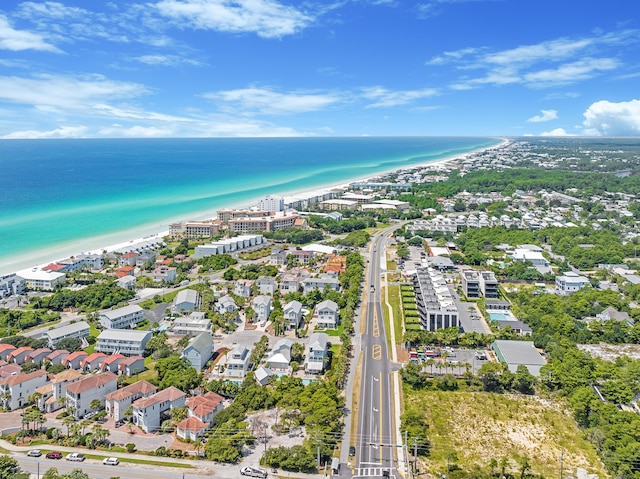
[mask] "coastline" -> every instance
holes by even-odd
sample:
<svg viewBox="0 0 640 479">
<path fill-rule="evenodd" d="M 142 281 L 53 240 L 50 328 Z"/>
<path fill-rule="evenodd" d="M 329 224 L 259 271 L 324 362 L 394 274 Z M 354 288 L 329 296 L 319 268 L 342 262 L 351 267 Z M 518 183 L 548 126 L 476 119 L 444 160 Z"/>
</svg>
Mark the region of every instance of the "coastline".
<svg viewBox="0 0 640 479">
<path fill-rule="evenodd" d="M 14 261 L 7 264 L 7 269 L 0 264 L 0 275 L 9 274 L 30 269 L 38 269 L 69 257 L 80 254 L 99 254 L 105 251 L 110 252 L 129 247 L 154 239 L 162 238 L 168 234 L 168 227 L 171 223 L 212 218 L 220 208 L 196 212 L 187 217 L 183 215 L 178 218 L 168 218 L 159 224 L 148 224 L 132 229 L 118 231 L 105 235 L 79 239 L 73 242 L 52 247 L 36 257 L 32 254 L 17 255 Z M 269 194 L 285 197 L 303 196 L 312 192 L 344 187 L 352 183 L 364 181 L 418 168 L 431 168 L 444 165 L 468 156 L 504 147 L 512 142 L 506 137 L 496 137 L 500 142 L 489 147 L 485 147 L 459 154 L 455 154 L 424 163 L 419 163 L 383 171 L 375 174 L 349 179 L 337 184 L 334 182 L 291 191 L 279 192 L 275 191 Z M 248 208 L 256 205 L 260 197 L 251 200 L 227 204 L 223 208 L 237 209 Z"/>
</svg>

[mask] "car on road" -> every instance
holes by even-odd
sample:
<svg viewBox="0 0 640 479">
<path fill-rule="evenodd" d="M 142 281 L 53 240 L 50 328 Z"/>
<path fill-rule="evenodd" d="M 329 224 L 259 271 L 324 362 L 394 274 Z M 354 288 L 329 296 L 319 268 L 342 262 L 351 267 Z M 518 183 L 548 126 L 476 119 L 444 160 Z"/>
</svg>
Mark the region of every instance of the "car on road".
<svg viewBox="0 0 640 479">
<path fill-rule="evenodd" d="M 32 450 L 30 450 L 27 454 L 27 456 L 34 457 L 39 457 L 43 454 L 42 453 L 40 450 L 36 449 Z"/>
<path fill-rule="evenodd" d="M 48 459 L 61 459 L 62 457 L 62 456 L 61 452 L 55 451 L 50 451 L 52 452 L 48 452 L 45 457 Z"/>
<path fill-rule="evenodd" d="M 119 459 L 115 457 L 108 457 L 103 460 L 103 464 L 106 465 L 111 465 L 115 466 L 119 464 Z"/>
<path fill-rule="evenodd" d="M 349 456 L 351 457 L 355 456 L 356 452 L 355 446 L 351 445 L 349 448 Z"/>
<path fill-rule="evenodd" d="M 243 467 L 240 471 L 241 475 L 245 476 L 263 478 L 267 478 L 268 474 L 266 470 L 261 468 L 248 466 L 247 467 Z"/>
<path fill-rule="evenodd" d="M 85 458 L 84 454 L 80 453 L 71 453 L 67 455 L 65 459 L 68 461 L 79 462 L 81 462 L 85 460 Z"/>
</svg>

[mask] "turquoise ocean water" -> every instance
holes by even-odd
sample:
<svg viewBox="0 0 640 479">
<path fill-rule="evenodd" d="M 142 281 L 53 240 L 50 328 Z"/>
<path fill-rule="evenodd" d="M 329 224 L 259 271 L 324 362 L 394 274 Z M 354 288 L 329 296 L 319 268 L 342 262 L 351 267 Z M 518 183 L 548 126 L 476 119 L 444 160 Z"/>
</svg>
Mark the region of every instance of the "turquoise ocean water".
<svg viewBox="0 0 640 479">
<path fill-rule="evenodd" d="M 189 219 L 212 217 L 215 210 L 224 207 L 248 205 L 265 194 L 284 194 L 344 183 L 413 165 L 423 164 L 493 146 L 502 141 L 496 138 L 420 137 L 387 138 L 158 139 L 0 140 L 0 273 L 6 273 L 58 258 L 166 230 L 170 222 Z"/>
</svg>

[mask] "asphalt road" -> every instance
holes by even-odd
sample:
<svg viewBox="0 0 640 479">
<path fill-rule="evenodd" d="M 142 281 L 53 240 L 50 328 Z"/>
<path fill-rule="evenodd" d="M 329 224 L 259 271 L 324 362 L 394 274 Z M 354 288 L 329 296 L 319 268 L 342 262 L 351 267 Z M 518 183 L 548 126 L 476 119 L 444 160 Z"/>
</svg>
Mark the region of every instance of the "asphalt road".
<svg viewBox="0 0 640 479">
<path fill-rule="evenodd" d="M 368 304 L 366 315 L 366 329 L 361 339 L 363 361 L 361 385 L 354 477 L 382 477 L 383 470 L 388 470 L 391 476 L 395 476 L 395 462 L 396 448 L 393 430 L 393 405 L 391 394 L 390 360 L 385 331 L 384 320 L 380 298 L 381 257 L 385 254 L 385 246 L 391 234 L 392 228 L 375 235 L 372 241 L 371 253 L 369 261 Z"/>
</svg>

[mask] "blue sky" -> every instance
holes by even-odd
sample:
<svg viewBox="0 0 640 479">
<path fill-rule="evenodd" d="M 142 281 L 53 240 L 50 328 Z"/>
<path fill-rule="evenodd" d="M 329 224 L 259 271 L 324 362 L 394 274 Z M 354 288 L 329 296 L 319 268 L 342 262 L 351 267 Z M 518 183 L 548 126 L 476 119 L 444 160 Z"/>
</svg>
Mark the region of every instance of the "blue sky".
<svg viewBox="0 0 640 479">
<path fill-rule="evenodd" d="M 1 1 L 0 6 L 0 138 L 275 136 L 607 135 L 616 136 L 640 135 L 640 12 L 637 0 L 416 0 L 333 0 L 305 2 L 286 0 Z"/>
</svg>

